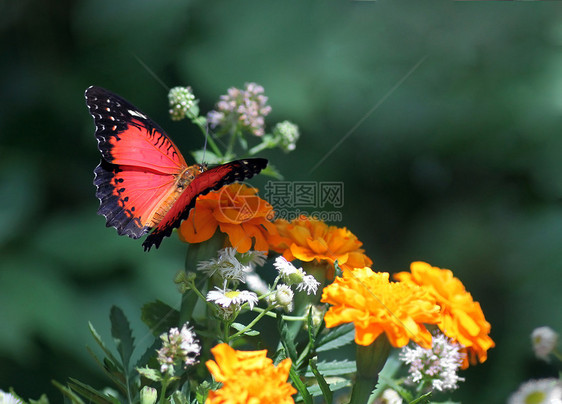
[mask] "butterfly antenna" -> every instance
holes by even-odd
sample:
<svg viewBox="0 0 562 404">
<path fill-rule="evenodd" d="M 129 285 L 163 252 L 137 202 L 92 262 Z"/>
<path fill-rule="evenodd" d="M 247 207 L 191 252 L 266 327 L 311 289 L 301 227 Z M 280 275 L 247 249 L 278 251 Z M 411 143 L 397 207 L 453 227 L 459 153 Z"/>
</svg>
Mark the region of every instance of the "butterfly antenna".
<svg viewBox="0 0 562 404">
<path fill-rule="evenodd" d="M 159 78 L 155 72 L 142 60 L 137 55 L 133 53 L 133 56 L 137 61 L 162 87 L 168 91 L 170 90 L 169 86 L 166 85 L 163 80 Z"/>
<path fill-rule="evenodd" d="M 209 129 L 208 122 L 206 122 L 205 138 L 204 143 L 203 149 L 202 162 L 200 163 L 204 164 L 206 151 L 207 144 L 209 133 Z"/>
</svg>

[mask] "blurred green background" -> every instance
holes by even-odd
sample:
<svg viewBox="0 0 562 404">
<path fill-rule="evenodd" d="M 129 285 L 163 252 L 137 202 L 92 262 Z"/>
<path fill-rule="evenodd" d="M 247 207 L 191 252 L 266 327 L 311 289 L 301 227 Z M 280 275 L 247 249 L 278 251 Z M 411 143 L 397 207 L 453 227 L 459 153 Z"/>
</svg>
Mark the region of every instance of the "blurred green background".
<svg viewBox="0 0 562 404">
<path fill-rule="evenodd" d="M 556 367 L 533 358 L 528 334 L 537 326 L 548 325 L 562 332 L 562 135 L 562 5 L 551 2 L 471 2 L 311 1 L 149 1 L 72 0 L 0 2 L 1 58 L 0 72 L 0 390 L 13 386 L 24 398 L 35 398 L 46 391 L 53 403 L 63 400 L 50 381 L 77 377 L 99 387 L 107 383 L 84 348 L 95 345 L 88 333 L 88 320 L 110 341 L 108 313 L 112 304 L 121 306 L 137 330 L 146 330 L 139 320 L 140 305 L 158 298 L 176 307 L 180 303 L 170 279 L 183 264 L 185 248 L 175 236 L 165 240 L 161 248 L 144 254 L 141 242 L 118 236 L 97 213 L 92 171 L 99 161 L 92 120 L 84 104 L 83 91 L 94 83 L 124 96 L 163 126 L 184 152 L 202 147 L 202 135 L 190 124 L 169 121 L 166 92 L 139 60 L 167 85 L 191 85 L 206 112 L 226 89 L 252 80 L 264 86 L 273 110 L 268 123 L 289 119 L 300 126 L 302 137 L 295 151 L 287 155 L 275 151 L 262 154 L 283 172 L 287 181 L 344 181 L 343 223 L 360 238 L 376 269 L 393 272 L 407 269 L 414 259 L 452 269 L 482 306 L 497 344 L 486 362 L 462 373 L 466 380 L 451 398 L 468 403 L 502 403 L 524 380 L 557 375 Z M 378 107 L 315 171 L 310 171 L 377 103 Z M 259 178 L 251 182 L 259 187 L 267 179 Z M 135 337 L 146 344 L 142 333 Z"/>
</svg>

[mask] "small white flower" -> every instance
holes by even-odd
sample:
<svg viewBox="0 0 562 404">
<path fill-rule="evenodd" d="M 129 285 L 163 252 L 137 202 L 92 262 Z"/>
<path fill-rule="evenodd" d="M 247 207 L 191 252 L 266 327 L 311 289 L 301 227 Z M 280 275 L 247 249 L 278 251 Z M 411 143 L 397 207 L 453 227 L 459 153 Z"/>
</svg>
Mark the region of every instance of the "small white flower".
<svg viewBox="0 0 562 404">
<path fill-rule="evenodd" d="M 298 271 L 297 268 L 290 262 L 283 257 L 284 256 L 280 256 L 275 259 L 274 266 L 278 271 L 281 276 L 286 278 Z"/>
<path fill-rule="evenodd" d="M 252 292 L 245 290 L 239 290 L 219 289 L 218 287 L 214 287 L 217 289 L 208 292 L 207 297 L 207 301 L 212 302 L 225 308 L 235 308 L 237 309 L 243 304 L 247 302 L 251 310 L 253 307 L 258 302 L 258 298 L 256 294 Z"/>
<path fill-rule="evenodd" d="M 196 358 L 199 354 L 201 348 L 198 341 L 195 339 L 196 335 L 186 322 L 182 327 L 181 332 L 177 327 L 172 328 L 166 333 L 159 335 L 163 343 L 161 350 L 157 350 L 158 356 L 158 361 L 161 366 L 161 373 L 169 372 L 173 374 L 175 365 L 183 362 L 184 368 L 199 363 Z"/>
<path fill-rule="evenodd" d="M 390 388 L 387 388 L 379 398 L 375 400 L 374 404 L 401 404 L 404 402 L 403 401 L 399 394 L 394 390 Z"/>
<path fill-rule="evenodd" d="M 321 284 L 311 275 L 305 275 L 302 280 L 297 286 L 297 291 L 299 291 L 306 290 L 307 294 L 316 294 L 318 287 Z"/>
<path fill-rule="evenodd" d="M 245 282 L 245 273 L 246 267 L 240 263 L 236 256 L 236 249 L 234 248 L 228 247 L 218 251 L 219 257 L 216 259 L 212 259 L 208 261 L 202 261 L 198 263 L 197 268 L 198 270 L 208 274 L 210 276 L 216 275 L 223 279 L 234 280 Z"/>
<path fill-rule="evenodd" d="M 545 326 L 534 329 L 531 335 L 531 338 L 534 352 L 537 358 L 547 361 L 549 361 L 549 356 L 557 346 L 558 340 L 559 335 L 554 330 L 546 326 Z"/>
<path fill-rule="evenodd" d="M 297 284 L 297 291 L 305 290 L 309 294 L 315 294 L 320 284 L 312 275 L 306 275 L 302 268 L 297 268 L 283 257 L 281 255 L 275 259 L 274 266 L 278 271 L 281 278 L 288 286 Z"/>
<path fill-rule="evenodd" d="M 21 400 L 12 394 L 11 393 L 7 393 L 1 390 L 0 391 L 0 404 L 23 404 Z"/>
<path fill-rule="evenodd" d="M 253 270 L 257 266 L 262 266 L 265 264 L 267 257 L 267 252 L 251 250 L 247 251 L 249 252 L 243 253 L 239 253 L 238 256 L 239 260 L 243 265 L 251 267 Z"/>
<path fill-rule="evenodd" d="M 269 303 L 278 307 L 282 307 L 284 309 L 288 312 L 291 312 L 293 309 L 293 302 L 294 294 L 290 287 L 283 284 L 278 285 L 274 294 L 269 297 Z"/>
<path fill-rule="evenodd" d="M 441 391 L 446 390 L 453 390 L 457 388 L 457 383 L 465 379 L 458 376 L 457 372 L 461 367 L 463 359 L 463 355 L 460 351 L 462 347 L 442 334 L 433 336 L 432 349 L 424 349 L 418 346 L 411 348 L 407 346 L 403 348 L 399 355 L 399 359 L 405 363 L 410 365 L 407 382 L 416 384 L 423 381 L 430 385 L 434 389 Z"/>
<path fill-rule="evenodd" d="M 548 378 L 544 379 L 527 381 L 520 386 L 518 390 L 511 395 L 508 400 L 508 404 L 526 404 L 530 403 L 537 404 L 562 404 L 562 387 L 558 379 L 552 378 Z"/>
</svg>

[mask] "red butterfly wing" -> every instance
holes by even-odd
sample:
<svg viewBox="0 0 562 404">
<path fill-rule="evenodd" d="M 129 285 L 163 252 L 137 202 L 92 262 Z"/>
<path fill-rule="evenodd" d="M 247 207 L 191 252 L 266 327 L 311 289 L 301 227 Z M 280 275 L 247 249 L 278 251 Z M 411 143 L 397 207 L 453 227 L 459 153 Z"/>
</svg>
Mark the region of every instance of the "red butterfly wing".
<svg viewBox="0 0 562 404">
<path fill-rule="evenodd" d="M 268 160 L 261 158 L 253 158 L 233 161 L 210 169 L 199 174 L 192 180 L 154 230 L 147 238 L 143 244 L 145 251 L 148 251 L 154 244 L 157 249 L 163 238 L 169 236 L 174 228 L 178 228 L 182 220 L 186 219 L 189 215 L 190 210 L 194 207 L 197 197 L 206 194 L 211 191 L 220 189 L 223 186 L 238 181 L 242 181 L 251 177 L 258 173 L 267 166 Z"/>
<path fill-rule="evenodd" d="M 96 126 L 96 136 L 102 159 L 95 171 L 94 183 L 97 188 L 96 195 L 100 201 L 99 214 L 106 216 L 106 225 L 115 227 L 120 235 L 125 234 L 133 238 L 138 238 L 150 231 L 158 222 L 161 206 L 176 190 L 176 177 L 187 168 L 187 164 L 178 149 L 161 128 L 127 101 L 112 93 L 99 87 L 92 86 L 85 91 L 86 102 Z"/>
</svg>

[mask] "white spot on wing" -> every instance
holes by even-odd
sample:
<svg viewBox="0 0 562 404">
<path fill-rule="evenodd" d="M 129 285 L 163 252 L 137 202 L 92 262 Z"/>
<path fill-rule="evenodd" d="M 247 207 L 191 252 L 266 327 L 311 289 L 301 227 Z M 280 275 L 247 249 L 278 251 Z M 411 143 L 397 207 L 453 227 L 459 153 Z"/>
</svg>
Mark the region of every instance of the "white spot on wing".
<svg viewBox="0 0 562 404">
<path fill-rule="evenodd" d="M 129 113 L 133 116 L 139 117 L 145 119 L 149 119 L 146 116 L 139 112 L 134 110 L 128 110 Z"/>
</svg>

